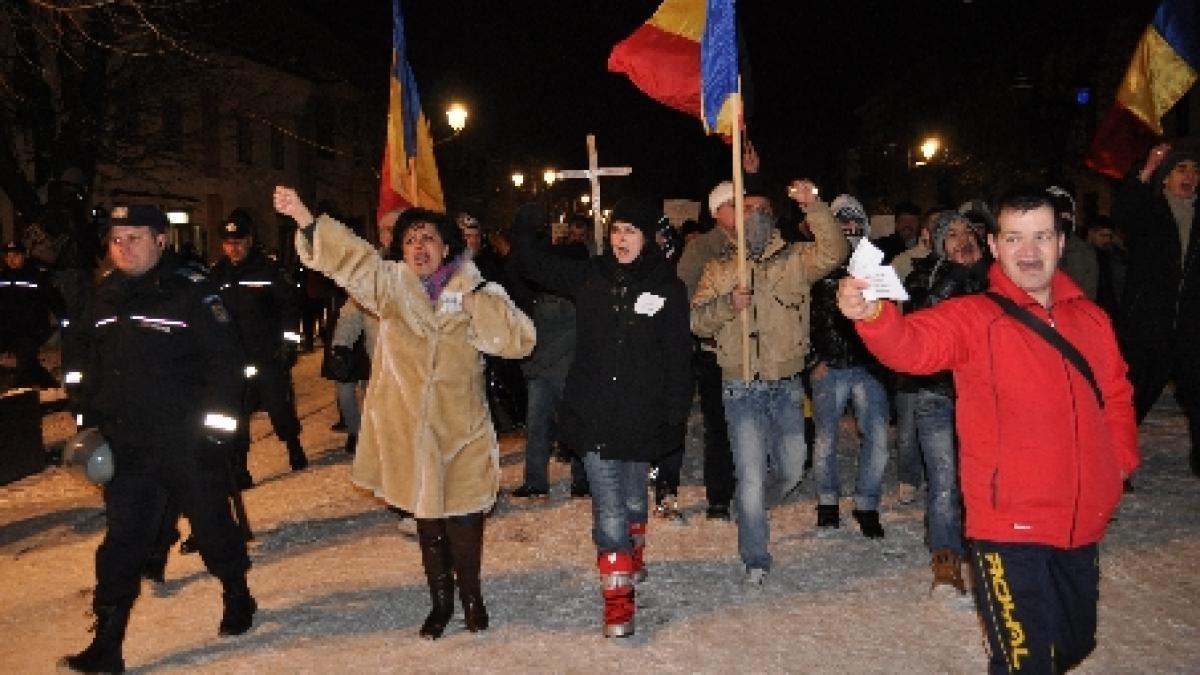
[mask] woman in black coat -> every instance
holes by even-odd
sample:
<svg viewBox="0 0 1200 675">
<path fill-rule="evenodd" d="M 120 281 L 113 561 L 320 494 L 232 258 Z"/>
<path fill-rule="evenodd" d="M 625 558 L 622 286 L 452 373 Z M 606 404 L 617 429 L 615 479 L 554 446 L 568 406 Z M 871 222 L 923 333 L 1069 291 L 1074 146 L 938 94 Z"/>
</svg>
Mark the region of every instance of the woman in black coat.
<svg viewBox="0 0 1200 675">
<path fill-rule="evenodd" d="M 1192 446 L 1190 456 L 1192 472 L 1200 477 L 1200 286 L 1200 221 L 1196 214 L 1199 153 L 1195 149 L 1161 144 L 1152 149 L 1143 168 L 1128 179 L 1118 194 L 1112 217 L 1123 234 L 1128 252 L 1128 269 L 1117 326 L 1134 391 L 1134 401 L 1139 423 L 1144 418 L 1169 380 L 1175 380 L 1177 398 L 1188 419 Z"/>
<path fill-rule="evenodd" d="M 558 417 L 558 438 L 583 456 L 592 493 L 593 529 L 605 599 L 605 636 L 632 636 L 634 628 L 634 580 L 644 578 L 643 557 L 647 515 L 647 465 L 681 444 L 691 402 L 692 382 L 690 368 L 691 339 L 687 293 L 653 239 L 658 212 L 638 200 L 623 200 L 614 206 L 608 248 L 603 255 L 584 261 L 554 256 L 536 235 L 546 222 L 544 210 L 529 204 L 519 212 L 512 231 L 520 274 L 552 291 L 572 299 L 576 307 L 576 356 L 569 371 Z"/>
</svg>

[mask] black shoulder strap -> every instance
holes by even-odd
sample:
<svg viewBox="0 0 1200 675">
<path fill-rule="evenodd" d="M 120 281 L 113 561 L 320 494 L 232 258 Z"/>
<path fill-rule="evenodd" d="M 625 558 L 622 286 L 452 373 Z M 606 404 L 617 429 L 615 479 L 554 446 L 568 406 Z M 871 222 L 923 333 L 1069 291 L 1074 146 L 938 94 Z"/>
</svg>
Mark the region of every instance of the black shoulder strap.
<svg viewBox="0 0 1200 675">
<path fill-rule="evenodd" d="M 997 304 L 1008 314 L 1028 327 L 1054 347 L 1069 361 L 1073 364 L 1090 385 L 1100 408 L 1104 408 L 1104 399 L 1093 372 L 1084 356 L 1071 343 L 1052 327 L 1010 299 L 992 291 L 988 291 L 984 294 Z"/>
</svg>

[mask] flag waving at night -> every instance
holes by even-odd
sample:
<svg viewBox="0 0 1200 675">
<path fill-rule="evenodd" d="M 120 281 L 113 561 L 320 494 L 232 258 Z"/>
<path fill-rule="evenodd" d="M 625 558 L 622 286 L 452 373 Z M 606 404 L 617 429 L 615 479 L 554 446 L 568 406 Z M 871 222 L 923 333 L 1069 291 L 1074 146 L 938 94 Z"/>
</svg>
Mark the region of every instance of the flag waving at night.
<svg viewBox="0 0 1200 675">
<path fill-rule="evenodd" d="M 1115 101 L 1102 121 L 1090 148 L 1086 163 L 1093 170 L 1114 178 L 1122 178 L 1134 164 L 1163 133 L 1162 119 L 1196 82 L 1200 64 L 1200 4 L 1193 0 L 1163 0 L 1138 44 L 1126 74 L 1117 92 Z"/>
<path fill-rule="evenodd" d="M 701 119 L 707 133 L 731 134 L 734 118 L 732 96 L 737 91 L 738 63 L 734 0 L 665 0 L 652 17 L 627 38 L 615 46 L 608 61 L 609 71 L 623 73 L 642 91 L 659 102 Z"/>
<path fill-rule="evenodd" d="M 429 123 L 421 108 L 416 81 L 406 54 L 404 26 L 399 0 L 393 0 L 393 60 L 387 128 L 387 138 L 382 165 L 378 213 L 380 217 L 394 209 L 412 206 L 419 206 L 440 211 L 444 210 L 444 199 L 433 151 L 433 145 Z"/>
</svg>

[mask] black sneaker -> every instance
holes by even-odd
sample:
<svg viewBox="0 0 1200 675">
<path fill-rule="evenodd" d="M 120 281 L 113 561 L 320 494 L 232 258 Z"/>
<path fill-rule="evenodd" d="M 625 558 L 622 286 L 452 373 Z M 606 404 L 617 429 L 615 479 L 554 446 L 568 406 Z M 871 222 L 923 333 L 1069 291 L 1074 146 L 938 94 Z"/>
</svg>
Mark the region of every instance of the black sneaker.
<svg viewBox="0 0 1200 675">
<path fill-rule="evenodd" d="M 884 530 L 880 523 L 878 510 L 853 510 L 852 515 L 858 523 L 863 536 L 872 539 L 885 537 Z"/>
<path fill-rule="evenodd" d="M 706 510 L 706 518 L 712 520 L 730 520 L 730 508 L 728 504 L 710 504 Z"/>
<path fill-rule="evenodd" d="M 516 498 L 541 500 L 548 499 L 548 490 L 544 489 L 536 489 L 526 485 L 522 485 L 512 491 L 512 496 Z"/>
<path fill-rule="evenodd" d="M 840 518 L 838 505 L 818 505 L 816 509 L 817 515 L 817 519 L 816 526 L 820 528 L 840 528 Z"/>
</svg>

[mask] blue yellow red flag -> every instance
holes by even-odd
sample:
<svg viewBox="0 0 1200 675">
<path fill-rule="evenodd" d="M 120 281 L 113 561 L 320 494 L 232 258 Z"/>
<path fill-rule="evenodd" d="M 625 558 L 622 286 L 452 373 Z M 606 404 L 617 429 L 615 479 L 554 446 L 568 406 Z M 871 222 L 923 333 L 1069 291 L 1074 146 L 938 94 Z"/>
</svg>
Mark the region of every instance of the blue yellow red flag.
<svg viewBox="0 0 1200 675">
<path fill-rule="evenodd" d="M 422 110 L 416 80 L 407 57 L 404 25 L 399 0 L 393 0 L 393 55 L 390 86 L 387 137 L 382 164 L 378 212 L 379 218 L 393 210 L 415 206 L 444 211 L 444 199 L 433 151 L 433 144 L 429 123 Z"/>
<path fill-rule="evenodd" d="M 731 95 L 737 93 L 738 65 L 737 35 L 734 0 L 664 0 L 654 14 L 628 37 L 615 46 L 608 61 L 608 70 L 625 74 L 636 86 L 653 99 L 701 119 L 706 132 L 731 135 L 734 120 Z"/>
<path fill-rule="evenodd" d="M 1159 6 L 1150 25 L 1146 28 L 1138 44 L 1112 106 L 1100 124 L 1085 161 L 1090 168 L 1114 178 L 1122 178 L 1155 141 L 1163 135 L 1162 119 L 1196 82 L 1200 66 L 1200 3 L 1195 0 L 1164 0 Z"/>
</svg>

